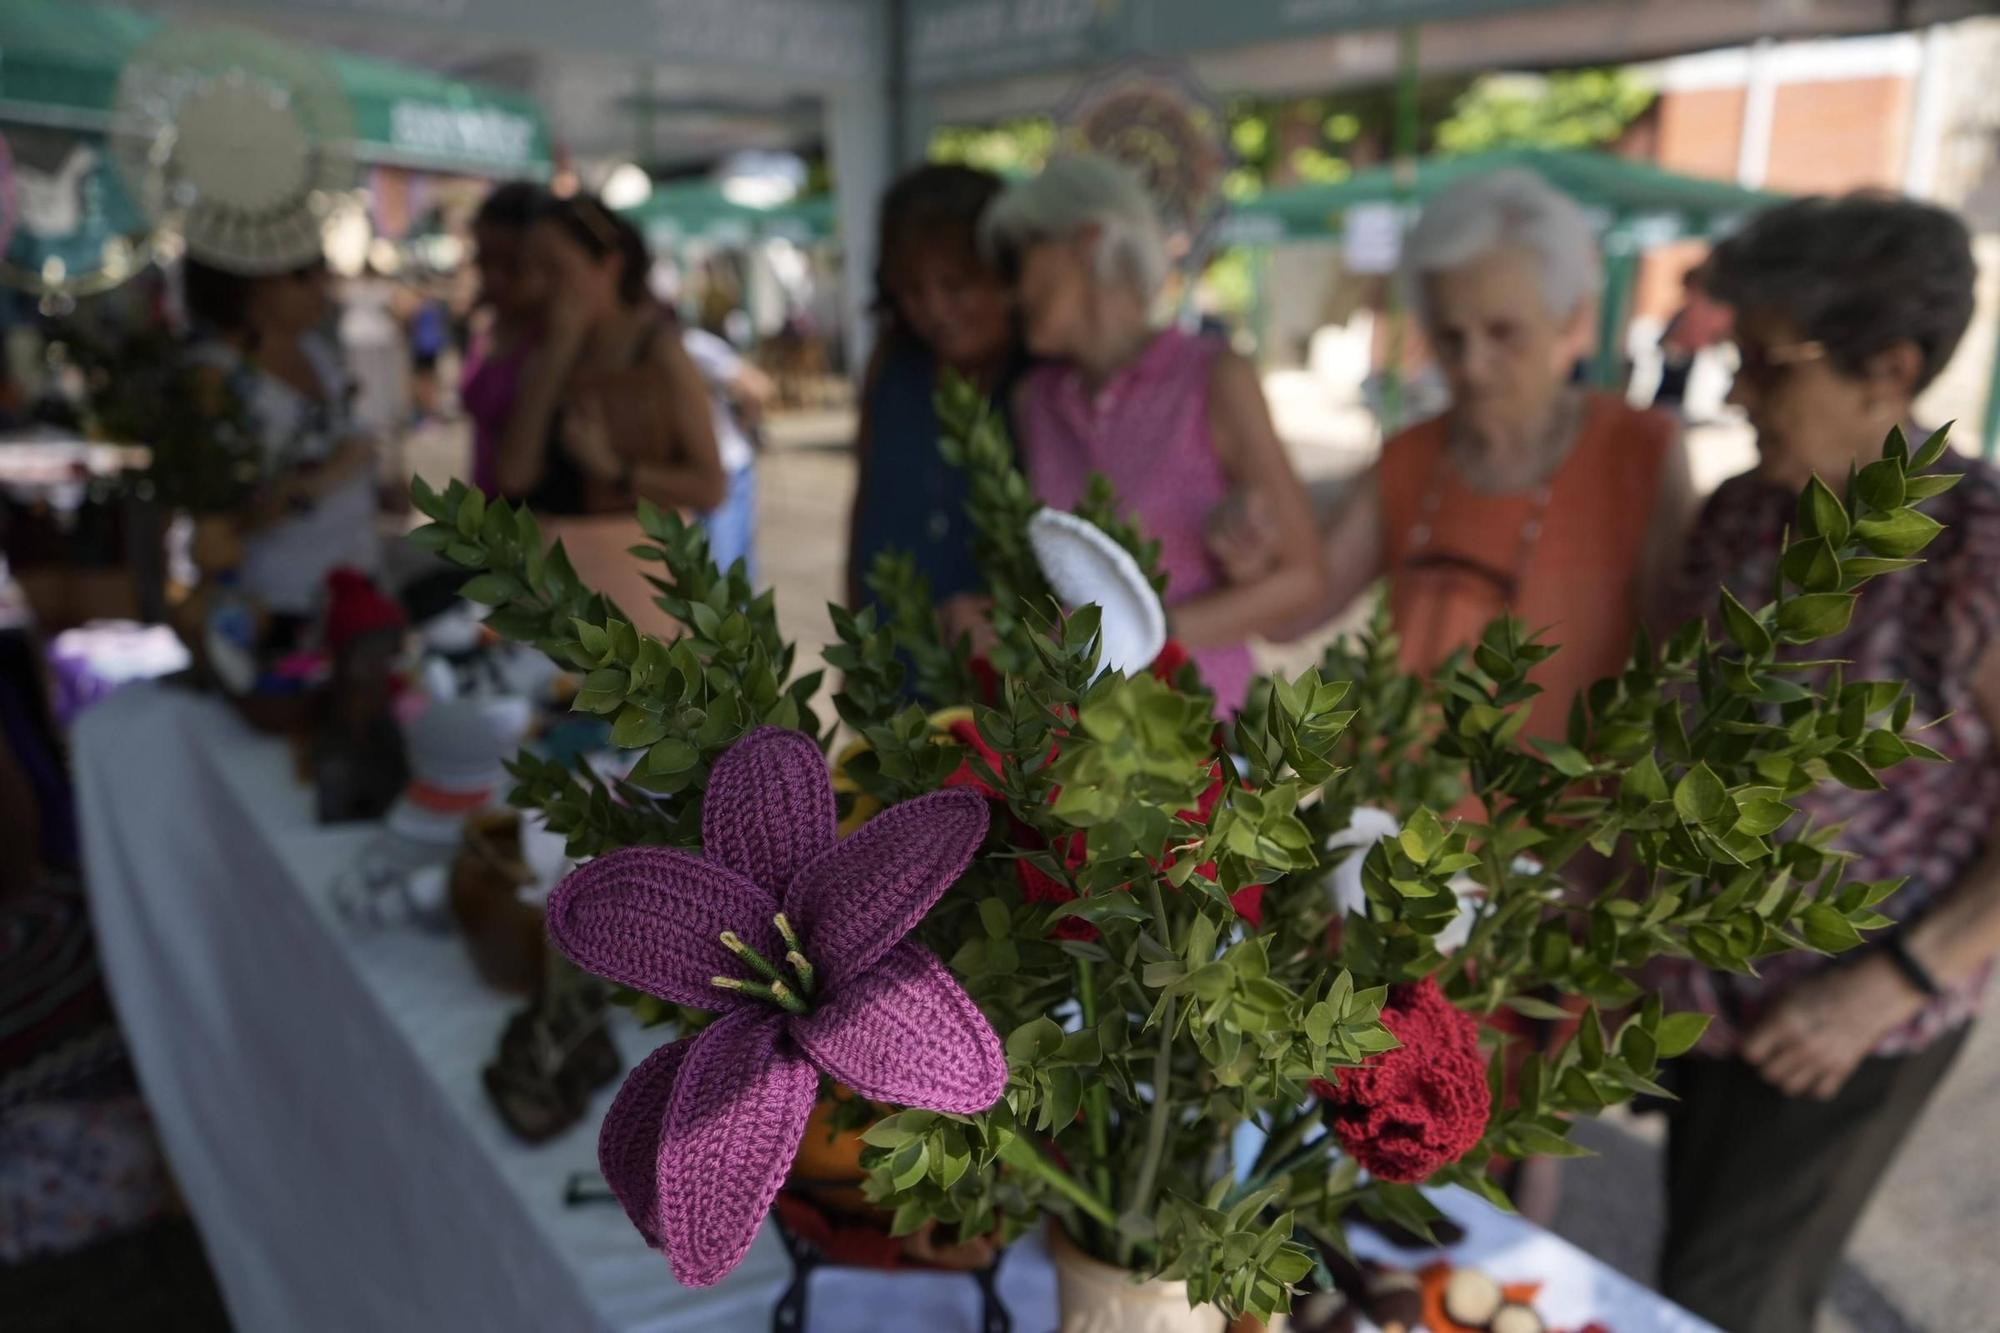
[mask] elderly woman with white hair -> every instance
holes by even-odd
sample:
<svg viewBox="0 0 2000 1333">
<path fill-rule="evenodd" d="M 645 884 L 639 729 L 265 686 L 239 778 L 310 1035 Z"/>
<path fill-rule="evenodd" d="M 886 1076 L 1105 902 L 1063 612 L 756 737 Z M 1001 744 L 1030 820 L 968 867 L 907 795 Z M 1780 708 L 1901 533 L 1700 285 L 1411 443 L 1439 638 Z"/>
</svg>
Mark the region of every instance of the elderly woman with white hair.
<svg viewBox="0 0 2000 1333">
<path fill-rule="evenodd" d="M 1068 509 L 1082 497 L 1091 472 L 1103 473 L 1144 535 L 1160 542 L 1170 632 L 1190 653 L 1223 716 L 1241 707 L 1253 670 L 1248 641 L 1297 617 L 1324 597 L 1325 573 L 1316 557 L 1310 503 L 1274 431 L 1254 369 L 1219 341 L 1158 326 L 1152 312 L 1169 267 L 1161 224 L 1139 181 L 1108 159 L 1084 156 L 1054 161 L 1038 178 L 1012 186 L 996 201 L 981 224 L 984 244 L 1014 275 L 1027 349 L 1044 361 L 1017 388 L 1014 413 L 1029 482 L 1044 503 Z M 1271 517 L 1273 557 L 1243 586 L 1229 588 L 1206 539 L 1212 513 L 1238 488 L 1259 493 Z"/>
<path fill-rule="evenodd" d="M 1329 596 L 1290 629 L 1301 634 L 1338 614 L 1377 580 L 1385 578 L 1406 669 L 1429 672 L 1458 649 L 1470 648 L 1491 619 L 1510 612 L 1563 649 L 1532 673 L 1543 688 L 1524 730 L 1527 737 L 1560 737 L 1575 694 L 1623 665 L 1642 613 L 1669 580 L 1693 502 L 1686 464 L 1670 419 L 1570 383 L 1572 368 L 1589 345 L 1600 273 L 1595 238 L 1580 208 L 1531 173 L 1511 169 L 1473 179 L 1434 197 L 1405 241 L 1402 276 L 1450 393 L 1449 409 L 1388 439 L 1378 463 L 1345 492 L 1328 525 L 1323 547 Z M 1256 574 L 1269 539 L 1253 530 L 1261 500 L 1242 506 L 1216 543 L 1233 570 Z"/>
</svg>

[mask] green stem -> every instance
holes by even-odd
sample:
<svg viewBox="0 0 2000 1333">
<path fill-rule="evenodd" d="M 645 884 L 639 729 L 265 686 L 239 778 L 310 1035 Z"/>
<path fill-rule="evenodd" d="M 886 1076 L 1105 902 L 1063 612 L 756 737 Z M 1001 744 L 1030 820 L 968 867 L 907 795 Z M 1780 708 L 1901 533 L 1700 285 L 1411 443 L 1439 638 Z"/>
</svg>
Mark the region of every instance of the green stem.
<svg viewBox="0 0 2000 1333">
<path fill-rule="evenodd" d="M 1254 1159 L 1250 1175 L 1251 1179 L 1260 1179 L 1266 1175 L 1268 1164 L 1296 1148 L 1320 1121 L 1316 1105 L 1299 1112 L 1294 1119 L 1271 1134 Z M 1247 1186 L 1241 1192 L 1253 1192 Z"/>
<path fill-rule="evenodd" d="M 1142 1216 L 1150 1215 L 1160 1167 L 1164 1154 L 1171 1110 L 1170 1097 L 1172 1043 L 1177 1017 L 1177 996 L 1169 994 L 1163 1002 L 1161 1023 L 1152 1076 L 1153 1099 L 1148 1121 L 1146 1142 L 1129 1210 Z M 1170 939 L 1170 932 L 1157 879 L 1148 882 L 1151 905 L 1160 933 Z"/>
<path fill-rule="evenodd" d="M 999 1159 L 1042 1180 L 1090 1217 L 1108 1229 L 1115 1227 L 1115 1215 L 1109 1205 L 1047 1159 L 1023 1136 L 1016 1134 L 998 1153 Z"/>
<path fill-rule="evenodd" d="M 1093 1155 L 1092 1182 L 1100 1197 L 1112 1198 L 1113 1189 L 1109 1163 L 1108 1136 L 1108 1091 L 1102 1079 L 1093 1079 L 1086 1088 L 1083 1101 L 1086 1128 Z M 1079 957 L 1075 963 L 1082 1022 L 1087 1029 L 1096 1026 L 1096 999 L 1093 962 Z"/>
</svg>

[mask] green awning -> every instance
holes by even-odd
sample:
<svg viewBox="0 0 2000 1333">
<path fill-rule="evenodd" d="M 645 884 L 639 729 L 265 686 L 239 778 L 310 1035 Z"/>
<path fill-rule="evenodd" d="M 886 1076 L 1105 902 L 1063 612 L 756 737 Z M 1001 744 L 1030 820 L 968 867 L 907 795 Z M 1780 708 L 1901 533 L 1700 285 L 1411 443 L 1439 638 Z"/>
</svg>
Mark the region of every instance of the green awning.
<svg viewBox="0 0 2000 1333">
<path fill-rule="evenodd" d="M 356 127 L 356 154 L 362 161 L 491 176 L 546 175 L 551 161 L 546 121 L 534 99 L 513 91 L 459 81 L 435 72 L 335 50 L 327 58 L 352 104 Z M 158 18 L 122 8 L 61 0 L 5 0 L 0 5 L 0 124 L 10 121 L 96 131 L 110 129 L 118 81 L 125 63 L 160 27 Z"/>
<path fill-rule="evenodd" d="M 1509 167 L 1534 171 L 1594 214 L 1602 228 L 1647 245 L 1679 236 L 1709 236 L 1741 217 L 1780 201 L 1783 196 L 1716 180 L 1674 173 L 1644 162 L 1586 150 L 1511 149 L 1462 156 L 1425 158 L 1416 165 L 1413 178 L 1405 186 L 1392 166 L 1368 168 L 1343 181 L 1270 190 L 1253 199 L 1232 203 L 1224 238 L 1243 245 L 1341 235 L 1341 214 L 1357 205 L 1423 201 L 1464 180 Z"/>
<path fill-rule="evenodd" d="M 830 239 L 836 230 L 832 197 L 817 196 L 763 209 L 733 202 L 712 182 L 696 181 L 658 184 L 644 202 L 625 212 L 656 249 L 666 249 L 687 241 L 704 241 L 715 244 L 741 244 L 760 239 L 782 238 L 805 244 Z"/>
</svg>

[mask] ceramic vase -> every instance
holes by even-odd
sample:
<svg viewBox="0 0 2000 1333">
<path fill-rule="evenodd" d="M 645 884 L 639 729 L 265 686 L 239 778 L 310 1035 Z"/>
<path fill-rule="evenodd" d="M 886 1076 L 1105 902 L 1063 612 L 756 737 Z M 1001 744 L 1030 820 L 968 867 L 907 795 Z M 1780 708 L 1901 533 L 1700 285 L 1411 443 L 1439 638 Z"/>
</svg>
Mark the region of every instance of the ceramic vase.
<svg viewBox="0 0 2000 1333">
<path fill-rule="evenodd" d="M 1060 1318 L 1059 1333 L 1224 1333 L 1227 1322 L 1222 1312 L 1212 1304 L 1190 1308 L 1186 1282 L 1155 1279 L 1136 1282 L 1128 1271 L 1092 1258 L 1076 1246 L 1059 1226 L 1050 1225 L 1048 1249 L 1057 1277 Z"/>
</svg>

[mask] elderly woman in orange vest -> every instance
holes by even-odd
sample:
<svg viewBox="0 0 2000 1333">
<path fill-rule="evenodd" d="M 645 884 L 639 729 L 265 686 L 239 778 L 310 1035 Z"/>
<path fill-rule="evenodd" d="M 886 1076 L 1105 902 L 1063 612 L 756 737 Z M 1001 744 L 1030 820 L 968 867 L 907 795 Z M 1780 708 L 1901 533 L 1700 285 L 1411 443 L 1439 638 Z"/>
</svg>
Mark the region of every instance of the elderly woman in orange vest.
<svg viewBox="0 0 2000 1333">
<path fill-rule="evenodd" d="M 1571 369 L 1590 343 L 1600 271 L 1594 236 L 1581 208 L 1526 171 L 1501 171 L 1466 182 L 1434 198 L 1406 240 L 1402 276 L 1451 395 L 1447 411 L 1390 437 L 1378 462 L 1348 488 L 1323 530 L 1329 596 L 1289 628 L 1301 636 L 1339 614 L 1376 581 L 1385 579 L 1406 670 L 1430 672 L 1455 650 L 1472 647 L 1489 621 L 1509 613 L 1562 649 L 1532 673 L 1543 689 L 1523 733 L 1529 738 L 1560 736 L 1575 694 L 1623 665 L 1643 609 L 1674 566 L 1693 498 L 1675 425 L 1661 414 L 1633 409 L 1616 395 L 1572 385 Z M 1236 575 L 1263 559 L 1253 496 L 1216 527 L 1215 544 Z"/>
</svg>

